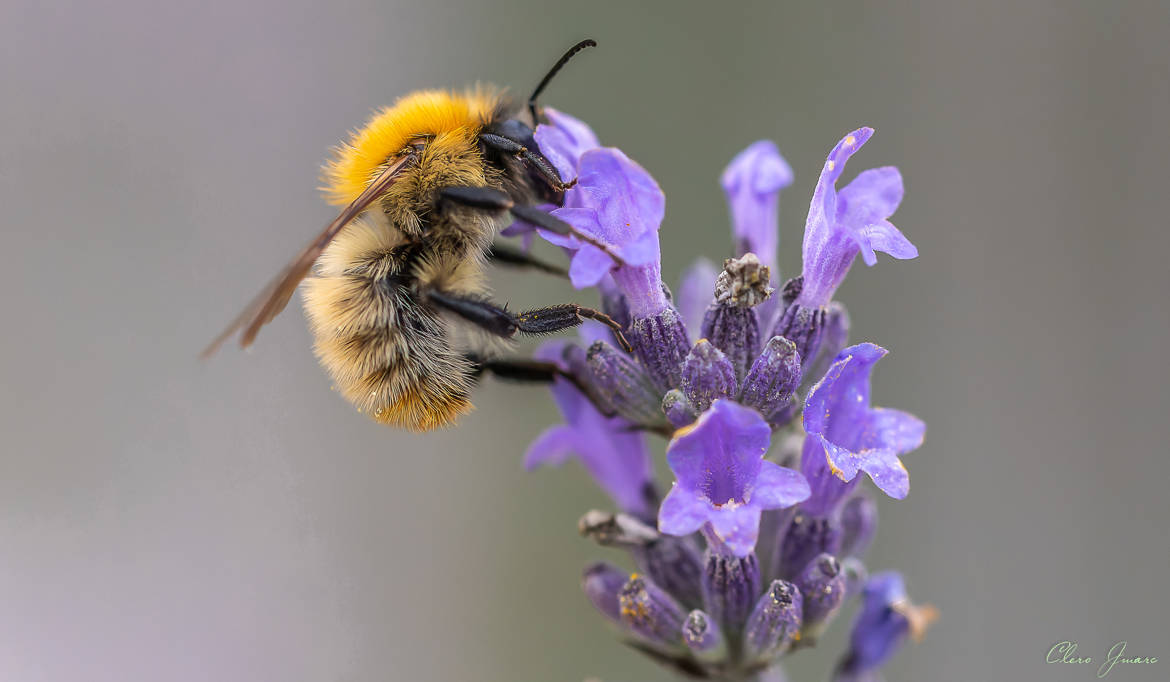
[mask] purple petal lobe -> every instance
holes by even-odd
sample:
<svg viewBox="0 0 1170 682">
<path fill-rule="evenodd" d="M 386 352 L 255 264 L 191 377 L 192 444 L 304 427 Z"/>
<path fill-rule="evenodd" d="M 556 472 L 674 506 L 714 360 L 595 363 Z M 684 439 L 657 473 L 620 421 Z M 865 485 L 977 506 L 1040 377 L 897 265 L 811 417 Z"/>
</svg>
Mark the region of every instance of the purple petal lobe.
<svg viewBox="0 0 1170 682">
<path fill-rule="evenodd" d="M 739 506 L 727 505 L 712 512 L 709 518 L 716 535 L 724 542 L 729 550 L 737 557 L 745 557 L 753 552 L 757 540 L 761 513 L 761 507 L 754 505 Z"/>
<path fill-rule="evenodd" d="M 771 431 L 760 415 L 754 411 L 727 400 L 718 400 L 694 425 L 677 433 L 667 447 L 667 461 L 682 486 L 705 497 L 712 505 L 723 505 L 729 502 L 744 502 L 749 483 L 753 483 L 760 469 L 760 461 L 770 442 Z"/>
<path fill-rule="evenodd" d="M 526 453 L 524 463 L 526 469 L 531 470 L 542 465 L 560 466 L 577 450 L 576 432 L 567 426 L 562 425 L 547 428 L 529 447 Z"/>
<path fill-rule="evenodd" d="M 882 167 L 863 171 L 838 194 L 838 206 L 837 213 L 842 222 L 852 225 L 865 225 L 885 220 L 895 213 L 904 195 L 903 181 L 897 167 Z"/>
<path fill-rule="evenodd" d="M 570 280 L 574 287 L 580 289 L 597 285 L 610 270 L 612 266 L 612 259 L 601 250 L 591 245 L 586 244 L 575 253 L 570 264 Z"/>
<path fill-rule="evenodd" d="M 707 521 L 708 512 L 703 503 L 694 493 L 682 487 L 676 481 L 662 503 L 659 512 L 658 523 L 659 531 L 671 535 L 684 536 L 696 532 Z"/>
<path fill-rule="evenodd" d="M 751 501 L 766 509 L 790 507 L 807 499 L 811 493 L 808 482 L 802 474 L 769 461 L 763 461 L 753 489 L 751 493 Z"/>
</svg>

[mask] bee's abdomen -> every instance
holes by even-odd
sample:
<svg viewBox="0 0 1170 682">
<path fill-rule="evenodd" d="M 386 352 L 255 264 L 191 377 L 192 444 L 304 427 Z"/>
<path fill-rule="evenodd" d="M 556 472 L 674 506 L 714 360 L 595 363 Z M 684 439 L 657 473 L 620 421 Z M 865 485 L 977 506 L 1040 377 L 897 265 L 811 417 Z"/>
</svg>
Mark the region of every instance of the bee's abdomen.
<svg viewBox="0 0 1170 682">
<path fill-rule="evenodd" d="M 315 340 L 315 352 L 339 391 L 360 410 L 380 422 L 414 430 L 427 431 L 446 425 L 470 411 L 471 363 L 449 346 L 442 320 L 412 299 L 410 290 L 395 279 L 343 272 L 324 272 L 307 280 L 304 294 L 305 308 Z"/>
</svg>

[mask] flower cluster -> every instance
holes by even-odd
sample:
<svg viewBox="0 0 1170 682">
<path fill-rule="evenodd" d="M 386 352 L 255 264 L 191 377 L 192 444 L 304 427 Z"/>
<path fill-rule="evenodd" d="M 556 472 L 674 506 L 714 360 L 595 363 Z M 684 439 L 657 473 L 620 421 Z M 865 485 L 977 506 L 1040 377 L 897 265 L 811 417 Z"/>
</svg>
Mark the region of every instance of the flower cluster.
<svg viewBox="0 0 1170 682">
<path fill-rule="evenodd" d="M 538 357 L 558 364 L 573 381 L 558 379 L 552 389 L 565 423 L 546 430 L 527 452 L 526 465 L 558 464 L 574 454 L 617 506 L 616 512 L 591 511 L 581 519 L 581 532 L 601 544 L 630 551 L 638 573 L 600 562 L 584 571 L 583 591 L 630 645 L 682 673 L 699 678 L 748 679 L 792 651 L 814 644 L 851 595 L 863 600 L 850 642 L 834 674 L 839 681 L 870 679 L 910 633 L 921 633 L 933 612 L 910 604 L 897 573 L 867 577 L 861 558 L 875 533 L 876 505 L 860 486 L 862 472 L 885 494 L 900 500 L 909 493 L 909 477 L 899 457 L 923 442 L 924 422 L 903 411 L 871 406 L 870 374 L 886 350 L 871 343 L 848 344 L 849 316 L 833 297 L 857 255 L 873 266 L 877 250 L 899 259 L 916 257 L 915 248 L 889 220 L 903 197 L 901 174 L 893 167 L 865 170 L 839 191 L 836 186 L 847 162 L 874 134 L 865 127 L 846 135 L 828 155 L 813 194 L 804 233 L 802 274 L 777 287 L 778 197 L 793 173 L 771 142 L 756 142 L 733 159 L 721 178 L 731 211 L 736 255 L 719 270 L 702 260 L 687 271 L 675 299 L 662 281 L 658 232 L 664 216 L 665 197 L 652 176 L 618 149 L 602 147 L 588 125 L 552 109 L 534 134 L 542 152 L 564 176 L 579 179 L 553 214 L 619 256 L 618 260 L 584 240 L 516 224 L 510 233 L 536 232 L 571 255 L 570 278 L 577 288 L 597 287 L 606 313 L 620 322 L 634 352 L 624 352 L 605 328 L 584 326 L 582 344 L 558 342 L 543 346 Z M 655 483 L 646 432 L 667 435 L 666 460 L 676 479 L 663 497 Z"/>
</svg>

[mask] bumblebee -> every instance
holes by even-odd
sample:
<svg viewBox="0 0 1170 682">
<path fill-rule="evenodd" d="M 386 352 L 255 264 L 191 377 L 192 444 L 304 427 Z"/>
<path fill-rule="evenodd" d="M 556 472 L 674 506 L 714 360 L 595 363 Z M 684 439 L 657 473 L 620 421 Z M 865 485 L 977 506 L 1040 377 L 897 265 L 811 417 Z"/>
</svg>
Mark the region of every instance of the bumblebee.
<svg viewBox="0 0 1170 682">
<path fill-rule="evenodd" d="M 478 377 L 486 371 L 511 379 L 548 381 L 560 372 L 553 364 L 499 358 L 500 341 L 522 334 L 546 334 L 577 325 L 589 317 L 605 323 L 628 349 L 619 325 L 601 312 L 570 303 L 514 313 L 488 299 L 484 268 L 490 259 L 552 272 L 564 271 L 516 251 L 493 245 L 493 237 L 514 218 L 560 234 L 572 234 L 609 252 L 607 247 L 536 207 L 536 203 L 562 204 L 564 193 L 576 180 L 564 181 L 537 148 L 532 132 L 540 117 L 537 99 L 556 73 L 578 52 L 597 43 L 588 39 L 574 46 L 559 59 L 529 97 L 526 112 L 495 89 L 481 87 L 463 92 L 429 91 L 415 92 L 378 112 L 340 148 L 323 170 L 329 202 L 343 207 L 337 217 L 325 227 L 204 351 L 205 358 L 238 331 L 241 348 L 252 344 L 260 328 L 281 312 L 304 279 L 304 306 L 315 341 L 315 353 L 338 389 L 356 408 L 383 423 L 422 432 L 448 425 L 472 409 L 469 394 Z"/>
</svg>

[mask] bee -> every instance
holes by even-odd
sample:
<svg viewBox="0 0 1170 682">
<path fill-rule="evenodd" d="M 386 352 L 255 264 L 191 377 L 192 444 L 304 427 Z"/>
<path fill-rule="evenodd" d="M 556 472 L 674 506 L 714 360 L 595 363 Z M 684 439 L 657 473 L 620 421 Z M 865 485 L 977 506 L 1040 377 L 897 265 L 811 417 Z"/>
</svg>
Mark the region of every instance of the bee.
<svg viewBox="0 0 1170 682">
<path fill-rule="evenodd" d="M 562 372 L 550 363 L 499 359 L 499 339 L 555 332 L 594 318 L 610 327 L 628 350 L 620 325 L 600 311 L 569 303 L 515 313 L 489 300 L 484 268 L 492 256 L 508 264 L 564 273 L 519 251 L 493 247 L 493 236 L 515 218 L 559 234 L 572 234 L 605 250 L 618 264 L 622 261 L 602 244 L 534 206 L 538 203 L 563 204 L 564 193 L 576 180 L 565 181 L 539 151 L 532 133 L 540 118 L 537 99 L 556 73 L 578 52 L 597 43 L 587 39 L 572 47 L 557 61 L 528 98 L 526 112 L 496 89 L 479 87 L 462 92 L 418 91 L 379 111 L 341 146 L 324 168 L 325 190 L 330 202 L 343 207 L 337 217 L 324 228 L 202 353 L 205 358 L 238 331 L 241 348 L 251 346 L 260 328 L 281 312 L 304 279 L 304 307 L 314 339 L 314 351 L 341 394 L 362 412 L 385 424 L 423 432 L 450 424 L 472 409 L 469 392 L 484 371 L 510 379 L 548 381 Z"/>
</svg>

